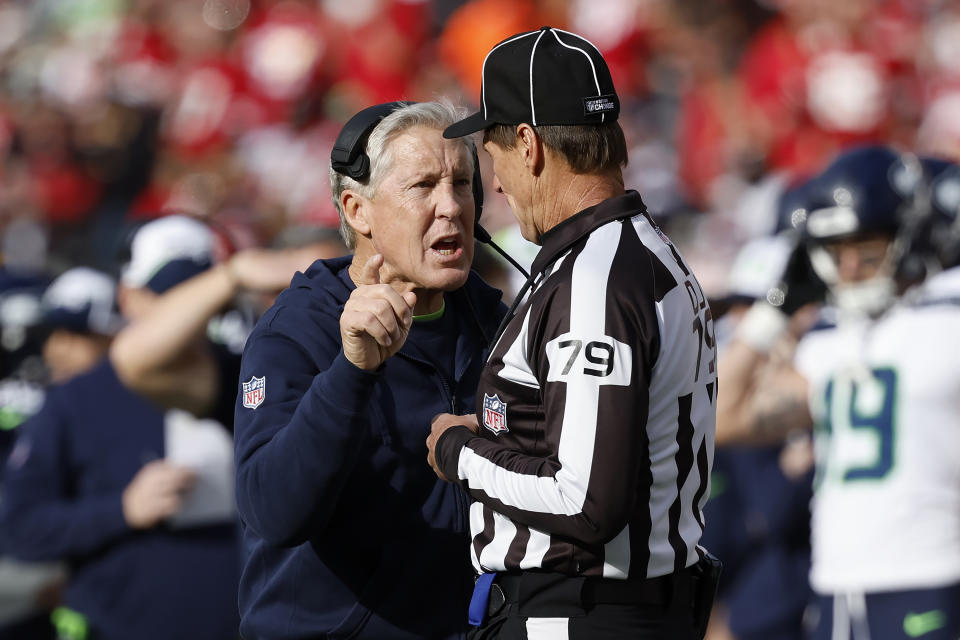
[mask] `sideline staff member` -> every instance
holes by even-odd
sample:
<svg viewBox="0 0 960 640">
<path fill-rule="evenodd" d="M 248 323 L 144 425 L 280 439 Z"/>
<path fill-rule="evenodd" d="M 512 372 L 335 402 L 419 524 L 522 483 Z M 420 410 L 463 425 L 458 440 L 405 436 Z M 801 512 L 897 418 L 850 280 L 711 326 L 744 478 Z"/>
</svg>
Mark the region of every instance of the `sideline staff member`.
<svg viewBox="0 0 960 640">
<path fill-rule="evenodd" d="M 128 385 L 121 372 L 130 363 L 123 352 L 113 350 L 143 323 L 147 323 L 173 292 L 220 267 L 211 267 L 213 238 L 205 224 L 182 216 L 166 216 L 143 225 L 134 236 L 118 294 L 118 306 L 128 323 L 110 343 L 110 352 L 90 369 L 50 389 L 42 409 L 27 422 L 5 470 L 0 530 L 11 554 L 30 561 L 64 560 L 69 572 L 62 605 L 52 616 L 62 640 L 234 640 L 238 621 L 236 607 L 238 536 L 231 512 L 183 527 L 172 522 L 203 481 L 196 469 L 171 459 L 172 434 L 177 425 L 203 433 L 208 442 L 226 442 L 221 455 L 229 460 L 229 434 L 221 425 L 226 420 L 215 407 L 200 415 L 215 419 L 198 423 L 164 410 Z M 103 322 L 108 307 L 90 307 L 86 318 Z M 155 336 L 157 350 L 165 350 L 168 336 Z M 89 289 L 92 284 L 73 281 L 72 285 Z"/>
<path fill-rule="evenodd" d="M 624 136 L 616 121 L 620 107 L 607 66 L 595 46 L 576 35 L 548 27 L 504 40 L 489 52 L 483 71 L 482 111 L 444 131 L 449 138 L 484 130 L 484 148 L 492 155 L 497 190 L 505 194 L 526 239 L 541 245 L 527 284 L 532 292 L 515 310 L 493 350 L 477 392 L 478 433 L 464 426 L 463 417 L 439 416 L 428 441 L 429 458 L 439 476 L 461 483 L 475 501 L 471 508 L 472 558 L 477 572 L 497 572 L 495 586 L 488 592 L 489 575 L 479 579 L 470 614 L 490 613 L 476 637 L 523 638 L 694 638 L 691 568 L 700 560 L 697 544 L 703 529 L 702 508 L 708 495 L 715 423 L 715 348 L 710 310 L 695 277 L 667 237 L 652 222 L 638 193 L 624 190 L 621 168 L 628 160 Z"/>
<path fill-rule="evenodd" d="M 503 314 L 499 293 L 470 272 L 473 251 L 475 154 L 471 141 L 445 140 L 441 133 L 458 115 L 450 105 L 389 103 L 361 111 L 345 127 L 334 148 L 331 181 L 334 202 L 341 215 L 341 231 L 354 256 L 315 262 L 305 274 L 299 274 L 257 325 L 245 348 L 236 417 L 237 502 L 242 519 L 245 562 L 240 585 L 241 633 L 246 640 L 332 637 L 387 639 L 455 638 L 464 635 L 471 574 L 467 553 L 467 498 L 459 488 L 440 481 L 423 465 L 422 444 L 433 415 L 472 406 L 487 344 Z"/>
</svg>

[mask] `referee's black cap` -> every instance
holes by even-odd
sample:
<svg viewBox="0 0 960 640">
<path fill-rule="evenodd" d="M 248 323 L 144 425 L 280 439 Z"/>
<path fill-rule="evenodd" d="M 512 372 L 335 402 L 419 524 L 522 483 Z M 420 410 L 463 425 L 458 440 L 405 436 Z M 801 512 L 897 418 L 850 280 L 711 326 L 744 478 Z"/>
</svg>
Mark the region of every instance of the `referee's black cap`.
<svg viewBox="0 0 960 640">
<path fill-rule="evenodd" d="M 598 124 L 615 121 L 619 115 L 620 105 L 608 67 L 597 47 L 577 34 L 546 26 L 538 30 L 513 35 L 493 47 L 483 60 L 480 111 L 448 127 L 443 135 L 448 138 L 456 138 L 482 130 L 494 124 L 569 125 Z"/>
</svg>

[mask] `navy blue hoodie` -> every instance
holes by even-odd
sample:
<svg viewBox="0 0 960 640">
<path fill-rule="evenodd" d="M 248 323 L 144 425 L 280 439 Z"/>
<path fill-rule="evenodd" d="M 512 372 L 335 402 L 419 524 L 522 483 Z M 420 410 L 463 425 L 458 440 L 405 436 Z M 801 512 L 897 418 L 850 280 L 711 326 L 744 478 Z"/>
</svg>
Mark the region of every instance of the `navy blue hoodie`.
<svg viewBox="0 0 960 640">
<path fill-rule="evenodd" d="M 305 274 L 299 274 L 257 325 L 245 348 L 235 424 L 238 505 L 244 533 L 245 564 L 240 585 L 241 634 L 248 640 L 311 638 L 391 639 L 460 638 L 465 632 L 472 573 L 469 562 L 468 501 L 458 486 L 439 481 L 427 464 L 425 443 L 432 417 L 439 413 L 470 413 L 488 342 L 505 311 L 498 292 L 471 273 L 465 287 L 445 295 L 445 323 L 453 329 L 445 347 L 413 330 L 401 350 L 375 372 L 360 370 L 343 357 L 338 318 L 354 286 L 346 273 L 352 257 L 315 262 Z"/>
</svg>

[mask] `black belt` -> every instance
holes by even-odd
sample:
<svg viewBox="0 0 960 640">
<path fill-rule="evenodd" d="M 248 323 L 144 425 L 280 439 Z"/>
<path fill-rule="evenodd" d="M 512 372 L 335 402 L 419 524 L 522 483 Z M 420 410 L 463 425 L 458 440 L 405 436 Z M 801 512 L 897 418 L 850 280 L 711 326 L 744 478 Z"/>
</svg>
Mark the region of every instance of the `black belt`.
<svg viewBox="0 0 960 640">
<path fill-rule="evenodd" d="M 596 578 L 586 578 L 581 594 L 585 604 L 641 604 L 662 606 L 667 603 L 671 595 L 675 576 L 668 575 L 653 578 L 643 579 L 623 580 Z"/>
<path fill-rule="evenodd" d="M 665 607 L 670 603 L 679 583 L 690 578 L 690 570 L 653 578 L 622 580 L 589 576 L 567 576 L 558 574 L 531 572 L 517 574 L 499 573 L 491 587 L 488 611 L 492 615 L 506 604 L 518 604 L 521 609 L 538 610 L 544 607 L 553 609 L 559 606 L 565 609 L 572 607 L 581 611 L 592 608 L 595 604 L 624 604 Z"/>
</svg>

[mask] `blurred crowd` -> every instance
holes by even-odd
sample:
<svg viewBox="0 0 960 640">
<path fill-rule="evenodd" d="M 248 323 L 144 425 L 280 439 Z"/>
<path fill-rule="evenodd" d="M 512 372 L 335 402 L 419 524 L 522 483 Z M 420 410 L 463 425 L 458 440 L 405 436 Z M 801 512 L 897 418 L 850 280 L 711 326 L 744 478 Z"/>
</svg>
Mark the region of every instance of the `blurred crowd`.
<svg viewBox="0 0 960 640">
<path fill-rule="evenodd" d="M 429 100 L 443 96 L 470 108 L 480 99 L 479 71 L 488 48 L 508 35 L 548 24 L 577 32 L 596 44 L 608 62 L 624 107 L 620 119 L 630 147 L 626 186 L 637 190 L 696 270 L 710 298 L 736 293 L 736 254 L 748 242 L 783 227 L 776 215 L 783 193 L 819 170 L 840 151 L 856 144 L 877 143 L 960 162 L 960 0 L 330 0 L 0 0 L 0 338 L 4 355 L 0 377 L 0 444 L 43 403 L 42 387 L 63 377 L 39 356 L 49 333 L 30 332 L 51 304 L 59 308 L 93 303 L 42 300 L 50 281 L 70 269 L 87 266 L 115 279 L 131 257 L 131 233 L 148 221 L 175 213 L 203 221 L 213 234 L 211 264 L 255 248 L 323 247 L 324 258 L 346 251 L 337 240 L 338 216 L 330 200 L 329 153 L 340 127 L 353 113 L 371 104 L 398 99 Z M 761 479 L 753 502 L 783 511 L 780 527 L 779 575 L 804 578 L 808 551 L 805 504 L 809 499 L 809 440 L 750 452 L 750 463 L 721 462 L 713 489 L 719 498 L 745 467 Z M 214 319 L 208 335 L 238 353 L 247 331 L 268 300 L 255 298 Z M 520 238 L 504 199 L 488 193 L 483 217 L 488 230 L 523 261 L 537 251 Z M 715 531 L 737 538 L 730 547 L 743 556 L 773 525 L 745 518 Z M 489 256 L 478 264 L 512 298 L 510 280 Z M 114 330 L 93 329 L 88 316 L 82 332 L 108 337 Z M 806 583 L 799 582 L 795 602 L 807 599 Z M 103 340 L 93 346 L 98 358 L 110 347 Z M 42 579 L 57 586 L 59 568 Z M 741 594 L 764 593 L 767 586 L 759 584 Z M 489 188 L 489 159 L 480 154 Z"/>
<path fill-rule="evenodd" d="M 594 41 L 608 59 L 625 108 L 622 121 L 632 148 L 628 182 L 642 193 L 654 214 L 693 223 L 692 247 L 709 238 L 710 266 L 722 274 L 736 248 L 748 237 L 768 231 L 771 193 L 822 165 L 836 150 L 856 142 L 884 141 L 950 157 L 960 156 L 960 125 L 953 116 L 960 102 L 960 3 L 952 0 L 359 0 L 347 3 L 333 0 L 6 0 L 0 4 L 0 222 L 4 264 L 60 270 L 77 263 L 113 270 L 125 228 L 169 210 L 205 218 L 221 229 L 226 250 L 281 241 L 297 228 L 337 226 L 325 169 L 331 141 L 347 117 L 368 104 L 402 98 L 419 100 L 445 96 L 470 107 L 479 100 L 478 70 L 489 45 L 512 33 L 546 23 L 570 29 Z M 502 201 L 489 197 L 488 226 L 505 228 L 512 220 Z M 722 287 L 719 276 L 705 275 L 707 289 Z"/>
</svg>

